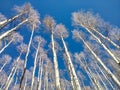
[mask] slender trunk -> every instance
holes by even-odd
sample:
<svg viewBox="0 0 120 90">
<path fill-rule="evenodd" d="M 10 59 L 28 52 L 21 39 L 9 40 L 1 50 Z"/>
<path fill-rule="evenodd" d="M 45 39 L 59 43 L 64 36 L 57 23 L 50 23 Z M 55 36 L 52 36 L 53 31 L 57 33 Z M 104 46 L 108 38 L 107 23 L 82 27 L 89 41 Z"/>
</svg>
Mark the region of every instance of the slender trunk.
<svg viewBox="0 0 120 90">
<path fill-rule="evenodd" d="M 5 89 L 6 90 L 8 90 L 9 86 L 10 85 L 13 78 L 17 70 L 17 68 L 18 62 L 22 54 L 21 52 L 16 61 L 15 67 L 14 65 L 13 67 L 10 74 L 9 75 L 6 82 Z"/>
<path fill-rule="evenodd" d="M 100 81 L 99 80 L 100 88 L 101 86 L 100 82 L 101 81 L 103 85 L 103 87 L 100 89 L 103 89 L 104 86 L 105 89 L 106 90 L 107 90 L 107 87 L 100 75 L 98 71 L 94 69 L 94 70 L 98 76 L 99 77 Z M 98 80 L 98 79 L 97 78 L 97 80 Z"/>
<path fill-rule="evenodd" d="M 1 72 L 8 62 L 5 62 L 1 68 L 0 71 Z"/>
<path fill-rule="evenodd" d="M 38 89 L 36 90 L 41 90 L 42 77 L 43 69 L 43 60 L 41 59 L 42 60 L 41 63 L 41 68 L 39 78 Z"/>
<path fill-rule="evenodd" d="M 34 32 L 34 25 L 32 31 L 30 38 L 30 40 L 28 46 L 27 52 L 25 58 L 24 64 L 24 68 L 23 73 L 21 78 L 20 83 L 19 89 L 21 90 L 22 88 L 22 84 L 26 71 L 26 67 L 28 59 L 28 56 L 30 51 L 30 47 L 31 45 Z"/>
<path fill-rule="evenodd" d="M 90 68 L 87 67 L 87 69 L 90 74 L 92 78 L 91 78 L 94 84 L 95 88 L 95 90 L 101 90 L 101 88 L 97 80 L 93 75 L 93 74 L 90 69 Z"/>
<path fill-rule="evenodd" d="M 98 67 L 100 71 L 105 78 L 108 82 L 112 89 L 114 89 L 114 87 L 110 81 L 107 77 L 106 75 L 102 70 L 98 64 Z"/>
<path fill-rule="evenodd" d="M 120 49 L 120 46 L 115 43 L 109 38 L 100 33 L 99 31 L 94 28 L 91 30 L 93 30 L 99 35 L 106 40 L 108 40 L 112 45 L 118 49 Z"/>
<path fill-rule="evenodd" d="M 101 40 L 95 35 L 90 31 L 92 29 L 87 28 L 83 25 L 81 23 L 81 26 L 85 28 L 95 39 L 107 52 L 119 66 L 120 64 L 120 60 L 116 57 L 115 56 L 105 45 L 106 44 L 103 44 Z"/>
<path fill-rule="evenodd" d="M 23 90 L 26 90 L 27 81 L 27 77 L 26 76 L 24 88 Z"/>
<path fill-rule="evenodd" d="M 86 72 L 89 78 L 93 85 L 92 88 L 95 88 L 93 89 L 97 90 L 96 84 L 94 82 L 92 78 L 93 78 L 92 75 L 92 74 L 89 70 L 89 66 L 88 68 L 87 63 L 85 59 L 85 64 L 83 61 L 79 60 L 80 62 L 83 66 L 83 68 Z"/>
<path fill-rule="evenodd" d="M 11 40 L 0 50 L 0 54 L 12 43 L 13 39 Z"/>
<path fill-rule="evenodd" d="M 116 77 L 105 65 L 102 61 L 95 53 L 84 40 L 81 36 L 80 38 L 88 49 L 91 53 L 102 66 L 111 77 L 118 86 L 120 87 L 120 82 Z"/>
<path fill-rule="evenodd" d="M 0 29 L 1 29 L 7 25 L 9 23 L 13 21 L 25 13 L 26 12 L 23 12 L 7 20 L 5 20 L 1 23 L 0 24 Z"/>
<path fill-rule="evenodd" d="M 56 90 L 61 90 L 60 81 L 59 72 L 58 68 L 58 64 L 57 57 L 54 44 L 54 38 L 53 33 L 52 31 L 51 36 L 52 47 L 53 55 L 53 60 L 54 64 L 55 76 L 55 80 Z"/>
<path fill-rule="evenodd" d="M 15 27 L 10 30 L 9 30 L 1 35 L 0 36 L 0 40 L 1 40 L 11 33 L 12 32 L 16 30 L 21 26 L 29 20 L 27 19 L 26 19 L 20 23 Z"/>
<path fill-rule="evenodd" d="M 7 85 L 5 89 L 5 90 L 9 90 L 8 89 L 14 77 L 17 70 L 17 67 L 16 67 L 14 72 Z"/>
<path fill-rule="evenodd" d="M 66 44 L 62 36 L 61 35 L 61 39 L 64 46 L 65 51 L 68 61 L 69 64 L 71 69 L 71 72 L 73 76 L 72 75 L 73 79 L 74 84 L 75 82 L 75 87 L 76 89 L 74 90 L 81 90 L 81 89 L 78 78 L 77 77 L 73 64 L 68 51 Z"/>
<path fill-rule="evenodd" d="M 40 42 L 39 42 L 36 53 L 34 61 L 34 65 L 33 70 L 32 77 L 31 90 L 33 90 L 34 79 L 35 75 L 36 66 L 37 62 L 37 58 L 40 46 Z"/>
</svg>

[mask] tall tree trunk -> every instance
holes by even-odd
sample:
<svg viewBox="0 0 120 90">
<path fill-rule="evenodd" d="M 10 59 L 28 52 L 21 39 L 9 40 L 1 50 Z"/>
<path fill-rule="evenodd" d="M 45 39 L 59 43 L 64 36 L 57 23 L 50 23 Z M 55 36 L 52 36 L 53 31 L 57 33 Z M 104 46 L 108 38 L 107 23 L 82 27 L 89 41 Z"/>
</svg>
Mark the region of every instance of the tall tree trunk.
<svg viewBox="0 0 120 90">
<path fill-rule="evenodd" d="M 102 61 L 95 53 L 84 40 L 81 36 L 80 38 L 88 49 L 91 53 L 101 65 L 111 77 L 118 86 L 120 87 L 120 82 L 116 77 L 105 65 Z"/>
<path fill-rule="evenodd" d="M 95 39 L 107 52 L 119 66 L 120 64 L 120 60 L 116 57 L 115 56 L 105 45 L 106 44 L 103 44 L 101 40 L 91 32 L 91 29 L 89 28 L 84 27 L 85 26 L 81 24 L 82 28 L 83 26 Z"/>
<path fill-rule="evenodd" d="M 114 89 L 114 87 L 110 81 L 107 77 L 106 75 L 100 67 L 101 66 L 97 65 L 100 71 L 105 78 L 108 82 L 112 89 Z"/>
<path fill-rule="evenodd" d="M 5 62 L 1 68 L 0 67 L 0 72 L 1 72 L 8 62 Z"/>
<path fill-rule="evenodd" d="M 38 84 L 38 89 L 36 90 L 41 90 L 42 77 L 43 69 L 43 60 L 41 58 L 41 66 L 39 66 L 39 77 L 38 75 L 39 79 Z M 40 70 L 40 68 L 41 68 L 41 69 Z"/>
<path fill-rule="evenodd" d="M 57 57 L 55 49 L 54 40 L 53 32 L 52 31 L 51 36 L 52 47 L 53 55 L 53 60 L 54 64 L 55 76 L 55 80 L 56 90 L 61 90 L 60 81 L 59 72 L 58 68 L 58 64 Z"/>
<path fill-rule="evenodd" d="M 71 71 L 71 72 L 73 76 L 70 76 L 72 78 L 73 77 L 73 79 L 72 79 L 75 84 L 75 88 L 77 88 L 74 90 L 81 90 L 81 89 L 78 78 L 77 77 L 73 64 L 68 51 L 66 44 L 62 36 L 61 35 L 61 39 L 64 46 L 65 51 L 68 61 L 68 68 L 70 65 Z"/>
<path fill-rule="evenodd" d="M 22 84 L 26 71 L 26 67 L 28 59 L 28 56 L 30 51 L 30 47 L 31 45 L 34 32 L 34 25 L 32 28 L 32 32 L 30 38 L 30 40 L 28 46 L 27 52 L 25 57 L 24 66 L 22 77 L 21 77 L 19 89 L 21 90 L 22 88 Z"/>
<path fill-rule="evenodd" d="M 97 30 L 95 28 L 91 29 L 93 30 L 99 35 L 106 40 L 108 40 L 112 45 L 118 49 L 120 49 L 120 46 L 115 43 L 109 38 L 105 36 Z"/>
<path fill-rule="evenodd" d="M 12 43 L 13 39 L 11 40 L 0 50 L 0 54 Z"/>
<path fill-rule="evenodd" d="M 15 74 L 17 70 L 17 67 L 16 67 L 14 72 L 13 73 L 13 74 L 8 83 L 5 89 L 6 90 L 8 90 L 9 87 L 14 78 Z"/>
<path fill-rule="evenodd" d="M 9 87 L 15 74 L 17 70 L 17 68 L 18 62 L 22 54 L 21 52 L 16 61 L 15 67 L 14 65 L 13 67 L 10 74 L 9 75 L 6 82 L 5 89 L 6 90 L 8 90 Z"/>
<path fill-rule="evenodd" d="M 15 27 L 10 30 L 9 30 L 1 35 L 0 36 L 0 40 L 1 40 L 11 33 L 12 32 L 16 30 L 21 26 L 29 20 L 27 19 L 24 20 Z"/>
<path fill-rule="evenodd" d="M 23 90 L 26 90 L 27 80 L 27 76 L 25 79 L 25 84 Z"/>
<path fill-rule="evenodd" d="M 0 29 L 1 29 L 7 25 L 9 23 L 13 21 L 25 13 L 26 12 L 23 12 L 7 20 L 5 20 L 1 23 L 0 24 Z"/>
<path fill-rule="evenodd" d="M 98 71 L 98 70 L 95 69 L 99 67 L 96 66 L 94 69 L 94 70 L 98 77 L 98 79 L 97 79 L 99 83 L 102 90 L 103 90 L 104 87 L 106 89 L 104 90 L 107 90 L 107 87 L 105 83 L 101 77 Z M 103 87 L 101 87 L 100 81 L 103 82 L 102 83 L 103 85 Z M 99 78 L 101 80 L 99 81 Z"/>
<path fill-rule="evenodd" d="M 91 82 L 92 82 L 93 86 L 92 88 L 94 88 L 95 90 L 97 90 L 96 84 L 94 83 L 94 81 L 93 81 L 93 76 L 92 76 L 92 73 L 90 72 L 89 67 L 87 66 L 87 63 L 85 59 L 84 62 L 80 60 L 79 60 L 81 64 L 83 65 L 83 68 L 86 72 Z M 85 62 L 85 63 L 84 63 Z"/>
<path fill-rule="evenodd" d="M 34 79 L 35 75 L 36 66 L 37 62 L 37 58 L 40 46 L 40 42 L 39 42 L 36 53 L 34 61 L 34 65 L 33 70 L 32 77 L 31 90 L 33 90 Z"/>
</svg>

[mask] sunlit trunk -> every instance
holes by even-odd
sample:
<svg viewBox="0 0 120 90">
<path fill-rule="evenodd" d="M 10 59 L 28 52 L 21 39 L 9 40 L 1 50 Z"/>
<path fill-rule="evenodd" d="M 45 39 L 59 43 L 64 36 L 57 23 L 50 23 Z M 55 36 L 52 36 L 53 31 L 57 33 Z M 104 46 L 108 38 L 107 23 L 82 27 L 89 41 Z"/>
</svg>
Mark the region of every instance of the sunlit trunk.
<svg viewBox="0 0 120 90">
<path fill-rule="evenodd" d="M 2 21 L 0 24 L 0 29 L 1 29 L 7 25 L 9 23 L 13 21 L 25 13 L 26 12 L 23 12 L 7 20 Z"/>
<path fill-rule="evenodd" d="M 41 58 L 41 66 L 39 66 L 39 78 L 38 89 L 36 90 L 41 90 L 42 77 L 43 71 L 43 60 Z M 41 68 L 41 69 L 40 70 L 40 68 Z"/>
<path fill-rule="evenodd" d="M 75 90 L 81 90 L 81 88 L 79 83 L 79 81 L 77 77 L 73 64 L 71 59 L 65 42 L 62 36 L 61 36 L 61 39 L 64 46 L 65 52 L 68 60 L 67 61 L 68 61 L 68 68 L 70 68 L 71 72 L 70 72 L 72 75 L 70 76 L 72 81 L 73 80 L 73 82 L 75 84 Z M 73 79 L 72 79 L 73 78 Z"/>
<path fill-rule="evenodd" d="M 25 82 L 23 90 L 26 90 L 27 80 L 27 76 L 25 79 Z"/>
<path fill-rule="evenodd" d="M 30 40 L 28 46 L 27 52 L 25 58 L 24 64 L 24 68 L 22 76 L 20 81 L 20 85 L 19 89 L 21 90 L 22 88 L 22 82 L 23 82 L 26 71 L 26 64 L 27 66 L 28 56 L 30 51 L 30 47 L 31 45 L 34 32 L 34 25 L 32 28 L 32 32 L 30 38 Z"/>
<path fill-rule="evenodd" d="M 101 40 L 90 31 L 92 29 L 87 28 L 83 25 L 80 26 L 84 27 L 95 39 L 107 52 L 113 59 L 113 61 L 114 59 L 116 63 L 119 64 L 120 64 L 120 60 L 116 57 L 115 56 L 105 45 L 106 44 L 103 44 Z"/>
<path fill-rule="evenodd" d="M 33 70 L 32 77 L 31 90 L 33 90 L 34 79 L 35 75 L 36 66 L 37 62 L 37 58 L 40 46 L 40 42 L 39 42 L 36 53 L 34 61 L 34 65 Z"/>
<path fill-rule="evenodd" d="M 94 88 L 96 90 L 97 90 L 96 84 L 94 82 L 92 78 L 93 78 L 92 75 L 92 73 L 90 71 L 88 65 L 87 67 L 87 63 L 85 59 L 84 61 L 86 62 L 84 62 L 80 60 L 79 60 L 80 62 L 83 66 L 83 68 L 86 72 L 89 78 L 92 83 L 93 86 L 91 87 Z"/>
<path fill-rule="evenodd" d="M 1 72 L 8 62 L 6 61 L 1 68 L 0 71 Z"/>
<path fill-rule="evenodd" d="M 118 49 L 120 49 L 120 46 L 113 42 L 110 38 L 106 37 L 97 30 L 95 28 L 91 29 L 93 30 L 103 38 L 107 40 L 114 46 Z"/>
<path fill-rule="evenodd" d="M 106 90 L 107 90 L 107 87 L 100 75 L 98 71 L 94 69 L 95 73 L 97 74 L 99 78 L 97 79 L 101 79 L 100 80 L 102 83 L 105 89 Z M 99 68 L 97 66 L 94 68 Z M 101 88 L 101 84 L 99 82 L 100 86 Z M 103 87 L 102 88 L 103 90 Z"/>
<path fill-rule="evenodd" d="M 0 40 L 1 40 L 7 36 L 12 32 L 16 30 L 21 26 L 29 20 L 27 19 L 24 20 L 15 27 L 10 30 L 7 31 L 1 35 L 0 36 Z"/>
<path fill-rule="evenodd" d="M 17 67 L 16 67 L 14 72 L 7 85 L 5 89 L 5 90 L 9 90 L 7 89 L 11 86 L 10 85 L 14 78 L 15 74 L 17 70 Z"/>
<path fill-rule="evenodd" d="M 108 82 L 112 89 L 114 89 L 114 87 L 110 81 L 107 77 L 106 75 L 100 67 L 98 64 L 98 67 L 100 71 L 105 78 Z"/>
<path fill-rule="evenodd" d="M 13 39 L 11 40 L 0 50 L 0 54 L 12 43 Z"/>
<path fill-rule="evenodd" d="M 17 66 L 20 58 L 22 54 L 21 52 L 18 58 L 17 57 L 16 63 L 13 67 L 10 74 L 9 75 L 6 82 L 5 89 L 5 90 L 9 90 L 8 89 L 13 79 L 13 77 L 14 77 L 17 70 Z"/>
<path fill-rule="evenodd" d="M 54 40 L 53 32 L 52 31 L 51 36 L 52 47 L 53 55 L 53 60 L 54 64 L 55 76 L 55 80 L 56 90 L 61 90 L 60 81 L 59 72 L 58 68 L 58 64 L 57 57 L 55 49 Z"/>
<path fill-rule="evenodd" d="M 111 77 L 118 86 L 120 86 L 120 82 L 116 77 L 105 65 L 102 61 L 95 53 L 84 40 L 81 36 L 80 38 L 88 49 L 91 53 L 102 66 Z"/>
</svg>

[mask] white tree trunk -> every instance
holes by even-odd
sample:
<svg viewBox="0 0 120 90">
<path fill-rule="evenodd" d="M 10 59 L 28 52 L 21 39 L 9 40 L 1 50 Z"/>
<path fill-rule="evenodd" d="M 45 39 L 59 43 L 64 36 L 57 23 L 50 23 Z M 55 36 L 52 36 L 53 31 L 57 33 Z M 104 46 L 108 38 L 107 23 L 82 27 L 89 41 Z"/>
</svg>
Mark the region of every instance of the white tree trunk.
<svg viewBox="0 0 120 90">
<path fill-rule="evenodd" d="M 0 29 L 1 29 L 5 26 L 12 21 L 16 19 L 25 13 L 25 11 L 23 14 L 23 12 L 7 20 L 5 20 L 1 22 L 0 23 Z"/>
<path fill-rule="evenodd" d="M 114 89 L 114 87 L 110 81 L 107 77 L 106 75 L 100 67 L 98 64 L 98 67 L 100 71 L 105 78 L 108 82 L 112 89 Z"/>
<path fill-rule="evenodd" d="M 81 89 L 78 78 L 77 77 L 73 64 L 68 51 L 66 44 L 62 36 L 61 35 L 62 42 L 64 46 L 65 51 L 68 61 L 68 68 L 70 65 L 72 75 L 73 75 L 71 78 L 73 77 L 74 82 L 73 80 L 74 84 L 75 82 L 75 87 L 76 89 L 74 90 L 81 90 Z"/>
<path fill-rule="evenodd" d="M 0 67 L 0 72 L 1 72 L 8 62 L 5 62 L 1 68 Z"/>
<path fill-rule="evenodd" d="M 89 78 L 93 85 L 92 89 L 93 88 L 96 90 L 97 90 L 97 88 L 92 78 L 93 78 L 90 71 L 89 70 L 88 66 L 86 64 L 88 63 L 84 64 L 81 60 L 79 60 L 80 62 L 83 66 L 83 68 L 86 72 Z"/>
<path fill-rule="evenodd" d="M 11 40 L 0 50 L 0 54 L 12 43 L 13 39 Z"/>
<path fill-rule="evenodd" d="M 43 69 L 43 60 L 41 58 L 41 67 L 38 68 L 41 68 L 39 78 L 38 89 L 36 90 L 41 90 L 42 77 Z"/>
<path fill-rule="evenodd" d="M 16 30 L 21 26 L 29 20 L 27 19 L 26 19 L 20 23 L 15 27 L 10 30 L 9 30 L 1 35 L 0 36 L 0 40 L 1 40 L 12 32 Z"/>
<path fill-rule="evenodd" d="M 26 76 L 25 83 L 23 90 L 26 90 L 27 82 L 27 78 Z"/>
<path fill-rule="evenodd" d="M 37 62 L 37 58 L 40 46 L 40 42 L 39 42 L 36 53 L 34 61 L 34 65 L 33 70 L 32 77 L 31 90 L 33 90 L 34 79 L 35 75 L 36 66 Z"/>
<path fill-rule="evenodd" d="M 12 81 L 15 74 L 17 70 L 17 68 L 18 62 L 22 54 L 21 52 L 20 54 L 16 61 L 16 65 L 14 66 L 13 67 L 10 74 L 9 75 L 6 82 L 5 89 L 5 90 L 9 90 L 8 89 Z"/>
<path fill-rule="evenodd" d="M 103 38 L 107 40 L 114 46 L 118 49 L 120 49 L 120 46 L 113 42 L 110 38 L 106 37 L 97 30 L 95 28 L 91 29 L 93 30 Z"/>
<path fill-rule="evenodd" d="M 105 65 L 102 61 L 94 52 L 84 40 L 81 36 L 80 38 L 88 49 L 91 53 L 102 66 L 106 71 L 109 75 L 110 74 L 111 77 L 115 82 L 118 86 L 120 86 L 120 82 L 116 77 Z"/>
<path fill-rule="evenodd" d="M 106 44 L 103 44 L 101 40 L 91 32 L 89 28 L 84 27 L 84 25 L 80 25 L 83 27 L 92 35 L 95 39 L 107 52 L 115 61 L 117 64 L 120 64 L 120 60 L 116 57 L 115 56 L 105 45 Z"/>
<path fill-rule="evenodd" d="M 54 64 L 55 76 L 55 80 L 56 90 L 61 90 L 60 81 L 59 72 L 58 68 L 58 64 L 57 57 L 54 44 L 54 38 L 53 33 L 52 31 L 51 36 L 52 47 L 53 55 L 53 60 Z"/>
<path fill-rule="evenodd" d="M 30 40 L 28 46 L 27 52 L 25 58 L 24 64 L 24 68 L 22 76 L 20 81 L 20 85 L 19 89 L 21 90 L 22 83 L 26 72 L 26 67 L 28 59 L 28 56 L 30 51 L 30 47 L 31 45 L 34 32 L 34 25 L 32 31 L 30 38 Z"/>
</svg>

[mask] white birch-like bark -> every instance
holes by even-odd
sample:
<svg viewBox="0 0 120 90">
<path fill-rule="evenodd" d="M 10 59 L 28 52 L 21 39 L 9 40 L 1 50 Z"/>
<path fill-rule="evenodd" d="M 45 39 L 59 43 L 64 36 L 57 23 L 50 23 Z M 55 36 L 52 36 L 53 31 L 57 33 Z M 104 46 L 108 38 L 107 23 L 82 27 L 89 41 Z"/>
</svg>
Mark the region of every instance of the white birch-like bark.
<svg viewBox="0 0 120 90">
<path fill-rule="evenodd" d="M 23 90 L 26 90 L 27 81 L 27 77 L 26 76 L 25 83 Z"/>
<path fill-rule="evenodd" d="M 80 38 L 88 49 L 91 53 L 102 66 L 111 77 L 118 86 L 120 86 L 120 82 L 116 77 L 105 65 L 102 61 L 95 53 L 84 40 L 81 36 Z"/>
<path fill-rule="evenodd" d="M 107 87 L 100 75 L 99 72 L 97 70 L 94 70 L 98 76 L 103 85 L 104 86 L 105 90 L 107 90 Z M 99 83 L 100 84 L 100 83 Z M 101 85 L 100 86 L 101 86 Z"/>
<path fill-rule="evenodd" d="M 17 70 L 17 65 L 20 58 L 22 54 L 21 52 L 18 58 L 17 58 L 15 66 L 13 66 L 13 67 L 10 74 L 9 75 L 6 82 L 5 89 L 5 90 L 9 90 L 8 89 L 12 81 L 15 74 Z"/>
<path fill-rule="evenodd" d="M 1 72 L 8 62 L 5 62 L 1 68 L 0 67 L 0 72 Z"/>
<path fill-rule="evenodd" d="M 70 66 L 72 75 L 73 75 L 71 78 L 73 77 L 73 82 L 75 83 L 75 87 L 76 89 L 74 90 L 81 90 L 81 89 L 78 78 L 77 77 L 73 64 L 68 51 L 66 44 L 62 36 L 61 35 L 61 39 L 64 46 L 65 51 L 68 61 L 68 65 Z"/>
<path fill-rule="evenodd" d="M 17 70 L 17 67 L 16 67 L 14 72 L 13 73 L 13 74 L 8 83 L 5 89 L 5 90 L 9 90 L 8 89 L 10 85 L 13 80 L 14 77 Z"/>
<path fill-rule="evenodd" d="M 110 81 L 107 77 L 106 75 L 100 67 L 98 64 L 98 67 L 100 71 L 105 78 L 108 82 L 112 89 L 114 89 L 114 87 Z"/>
<path fill-rule="evenodd" d="M 42 77 L 43 71 L 43 60 L 41 58 L 41 66 L 38 67 L 42 69 L 40 70 L 39 68 L 39 78 L 38 89 L 36 90 L 41 90 Z"/>
<path fill-rule="evenodd" d="M 0 50 L 0 54 L 12 43 L 13 39 L 11 40 Z"/>
<path fill-rule="evenodd" d="M 53 55 L 53 60 L 54 64 L 55 76 L 55 80 L 56 90 L 61 90 L 60 82 L 60 78 L 59 74 L 58 65 L 57 57 L 54 44 L 54 38 L 53 33 L 52 31 L 51 36 L 52 47 Z"/>
<path fill-rule="evenodd" d="M 83 67 L 87 74 L 89 78 L 93 85 L 93 88 L 96 90 L 97 90 L 96 84 L 94 82 L 92 78 L 93 78 L 91 72 L 90 73 L 89 68 L 86 64 L 88 63 L 85 61 L 85 65 L 81 60 L 79 60 L 80 62 L 83 66 Z"/>
<path fill-rule="evenodd" d="M 24 64 L 24 68 L 22 76 L 20 81 L 20 85 L 19 89 L 21 90 L 22 88 L 22 84 L 26 71 L 26 67 L 28 59 L 28 56 L 30 51 L 30 47 L 31 45 L 34 32 L 34 25 L 32 28 L 32 32 L 30 38 L 30 40 L 28 46 L 27 52 L 25 58 Z"/>
<path fill-rule="evenodd" d="M 109 38 L 105 36 L 97 30 L 95 28 L 91 29 L 93 30 L 99 35 L 103 38 L 109 41 L 112 45 L 118 49 L 120 49 L 120 46 L 115 43 Z"/>
<path fill-rule="evenodd" d="M 23 12 L 7 20 L 2 21 L 0 24 L 0 29 L 1 29 L 9 23 L 13 21 L 19 17 L 24 14 Z"/>
<path fill-rule="evenodd" d="M 117 64 L 120 64 L 120 60 L 116 57 L 115 56 L 105 45 L 106 44 L 103 44 L 101 40 L 90 31 L 88 27 L 87 29 L 84 25 L 81 24 L 81 26 L 85 28 L 95 39 L 107 52 L 113 59 Z"/>
<path fill-rule="evenodd" d="M 31 90 L 33 89 L 34 80 L 36 67 L 37 62 L 37 58 L 40 46 L 40 43 L 42 42 L 39 42 L 36 53 L 34 61 L 34 65 L 33 70 L 32 77 Z"/>
<path fill-rule="evenodd" d="M 21 26 L 29 20 L 27 19 L 24 20 L 15 27 L 10 30 L 9 30 L 1 35 L 0 36 L 0 40 L 1 40 L 12 32 L 16 30 Z"/>
</svg>

